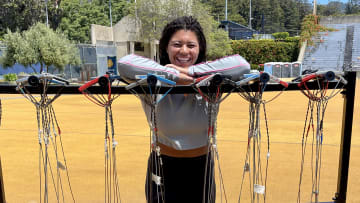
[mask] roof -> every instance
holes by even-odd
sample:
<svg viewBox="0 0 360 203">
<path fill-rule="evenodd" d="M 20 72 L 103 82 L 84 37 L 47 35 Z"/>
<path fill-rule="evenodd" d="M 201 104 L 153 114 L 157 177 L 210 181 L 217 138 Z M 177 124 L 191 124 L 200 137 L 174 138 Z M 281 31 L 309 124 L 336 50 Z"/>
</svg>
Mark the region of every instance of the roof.
<svg viewBox="0 0 360 203">
<path fill-rule="evenodd" d="M 226 20 L 222 21 L 221 20 L 221 25 L 230 24 L 234 26 L 235 27 L 240 27 L 244 29 L 247 29 L 253 32 L 257 32 L 257 31 L 248 27 L 237 23 L 232 21 Z"/>
</svg>

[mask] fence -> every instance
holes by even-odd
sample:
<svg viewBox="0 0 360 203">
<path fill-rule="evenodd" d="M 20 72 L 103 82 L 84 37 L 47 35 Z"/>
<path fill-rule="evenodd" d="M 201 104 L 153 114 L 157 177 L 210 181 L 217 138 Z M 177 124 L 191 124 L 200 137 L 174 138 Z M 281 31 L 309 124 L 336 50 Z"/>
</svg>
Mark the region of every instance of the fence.
<svg viewBox="0 0 360 203">
<path fill-rule="evenodd" d="M 81 65 L 77 66 L 73 65 L 68 65 L 65 67 L 63 72 L 59 72 L 54 66 L 50 66 L 48 72 L 50 73 L 63 75 L 64 78 L 69 79 L 73 81 L 89 81 L 93 77 L 105 74 L 108 68 L 107 58 L 108 56 L 112 57 L 116 56 L 116 45 L 99 45 L 81 44 L 77 44 L 78 47 L 81 61 Z M 29 67 L 25 67 L 20 64 L 16 63 L 13 67 L 3 68 L 0 64 L 0 75 L 11 73 L 18 73 L 22 72 L 29 73 L 35 72 Z M 0 45 L 0 57 L 6 49 L 6 47 Z M 40 69 L 40 64 L 35 64 L 34 67 L 39 73 Z"/>
<path fill-rule="evenodd" d="M 116 56 L 116 46 L 112 45 L 98 45 L 78 44 L 81 61 L 81 66 L 77 66 L 69 65 L 65 67 L 64 73 L 66 79 L 77 81 L 89 81 L 92 77 L 96 77 L 96 76 L 105 74 L 108 70 L 108 66 L 107 57 L 112 56 L 110 57 Z"/>
</svg>

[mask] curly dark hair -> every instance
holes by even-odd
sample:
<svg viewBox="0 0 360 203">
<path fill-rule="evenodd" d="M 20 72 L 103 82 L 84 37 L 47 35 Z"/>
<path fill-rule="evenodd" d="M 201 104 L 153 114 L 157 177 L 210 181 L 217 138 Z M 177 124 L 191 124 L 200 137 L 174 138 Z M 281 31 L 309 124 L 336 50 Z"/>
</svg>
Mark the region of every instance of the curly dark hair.
<svg viewBox="0 0 360 203">
<path fill-rule="evenodd" d="M 168 44 L 171 38 L 177 31 L 182 30 L 187 30 L 192 31 L 196 34 L 199 44 L 199 54 L 196 62 L 194 63 L 200 63 L 206 61 L 206 39 L 204 35 L 203 30 L 200 24 L 197 20 L 198 19 L 191 17 L 193 16 L 184 16 L 176 19 L 166 25 L 163 30 L 161 38 L 159 43 L 159 47 L 160 53 L 159 52 L 160 60 L 160 64 L 163 65 L 170 64 L 169 56 L 168 55 L 167 50 Z"/>
</svg>

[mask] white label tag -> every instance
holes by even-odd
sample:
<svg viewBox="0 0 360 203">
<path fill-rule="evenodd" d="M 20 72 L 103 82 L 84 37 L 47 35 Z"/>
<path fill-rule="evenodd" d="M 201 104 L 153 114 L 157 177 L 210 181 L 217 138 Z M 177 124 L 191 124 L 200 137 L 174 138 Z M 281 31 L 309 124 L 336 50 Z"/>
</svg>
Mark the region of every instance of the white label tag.
<svg viewBox="0 0 360 203">
<path fill-rule="evenodd" d="M 157 185 L 161 185 L 161 177 L 156 175 L 152 173 L 152 181 L 154 181 Z"/>
<path fill-rule="evenodd" d="M 265 192 L 265 186 L 260 185 L 256 184 L 254 184 L 254 192 L 260 194 L 264 194 Z"/>
</svg>

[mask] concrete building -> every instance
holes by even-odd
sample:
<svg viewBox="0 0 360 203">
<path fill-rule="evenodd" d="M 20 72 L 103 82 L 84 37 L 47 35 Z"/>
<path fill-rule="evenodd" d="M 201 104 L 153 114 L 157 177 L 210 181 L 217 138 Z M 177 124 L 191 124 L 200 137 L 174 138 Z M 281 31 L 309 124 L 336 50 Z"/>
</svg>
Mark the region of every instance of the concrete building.
<svg viewBox="0 0 360 203">
<path fill-rule="evenodd" d="M 129 54 L 135 54 L 143 56 L 158 61 L 158 46 L 159 42 L 157 40 L 152 42 L 145 40 L 141 39 L 140 34 L 139 26 L 137 26 L 135 21 L 131 16 L 126 16 L 117 23 L 112 27 L 109 27 L 95 24 L 91 25 L 91 39 L 92 45 L 97 46 L 116 46 L 116 55 L 117 59 Z"/>
</svg>

